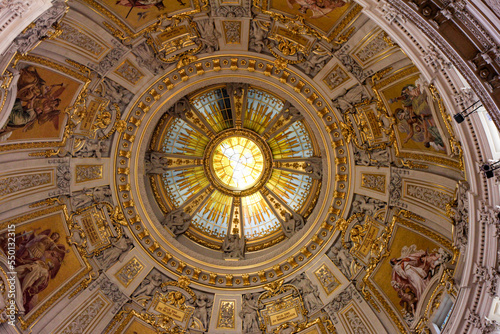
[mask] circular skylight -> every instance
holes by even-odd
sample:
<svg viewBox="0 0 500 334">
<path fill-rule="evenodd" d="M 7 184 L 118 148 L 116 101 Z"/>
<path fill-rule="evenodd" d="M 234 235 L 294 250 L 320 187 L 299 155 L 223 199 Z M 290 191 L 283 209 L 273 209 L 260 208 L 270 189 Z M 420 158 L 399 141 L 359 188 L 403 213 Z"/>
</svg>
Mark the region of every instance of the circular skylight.
<svg viewBox="0 0 500 334">
<path fill-rule="evenodd" d="M 291 104 L 263 89 L 249 85 L 242 86 L 239 98 L 230 93 L 224 84 L 200 90 L 174 105 L 158 124 L 157 137 L 151 147 L 160 164 L 165 164 L 156 174 L 150 176 L 156 199 L 165 214 L 173 220 L 184 212 L 183 218 L 177 221 L 189 221 L 189 227 L 182 233 L 188 238 L 203 246 L 213 249 L 221 249 L 223 240 L 235 230 L 246 240 L 246 252 L 256 251 L 273 245 L 285 239 L 284 225 L 293 225 L 292 217 L 301 216 L 301 222 L 308 217 L 316 203 L 321 183 L 311 175 L 311 163 L 320 153 L 314 149 L 313 138 L 300 114 L 290 112 Z"/>
<path fill-rule="evenodd" d="M 264 165 L 264 158 L 261 150 L 255 142 L 247 138 L 239 136 L 233 136 L 223 140 L 215 149 L 212 158 L 212 163 L 214 172 L 218 180 L 225 186 L 231 189 L 240 190 L 244 190 L 253 186 L 261 177 Z"/>
</svg>

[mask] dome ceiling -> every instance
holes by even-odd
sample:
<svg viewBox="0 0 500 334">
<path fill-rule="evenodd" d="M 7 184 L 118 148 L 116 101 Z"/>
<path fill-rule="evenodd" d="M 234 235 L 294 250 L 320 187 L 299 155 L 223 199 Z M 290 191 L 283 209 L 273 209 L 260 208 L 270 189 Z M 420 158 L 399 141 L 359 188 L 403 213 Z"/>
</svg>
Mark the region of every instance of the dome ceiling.
<svg viewBox="0 0 500 334">
<path fill-rule="evenodd" d="M 187 237 L 213 248 L 222 249 L 223 241 L 233 234 L 247 241 L 247 251 L 262 249 L 264 244 L 273 245 L 301 229 L 317 201 L 322 173 L 321 159 L 318 148 L 299 111 L 289 103 L 266 91 L 246 84 L 230 84 L 206 89 L 177 101 L 160 120 L 155 132 L 159 137 L 153 139 L 146 170 L 150 177 L 158 205 L 167 217 L 163 223 L 177 236 L 185 232 Z M 208 134 L 190 121 L 195 118 L 209 130 Z M 189 205 L 202 194 L 206 196 L 198 205 Z"/>
<path fill-rule="evenodd" d="M 372 2 L 340 0 L 307 1 L 297 0 L 136 0 L 68 0 L 44 4 L 49 9 L 18 36 L 2 58 L 3 83 L 0 117 L 0 206 L 0 312 L 0 331 L 43 333 L 349 333 L 449 333 L 463 317 L 464 301 L 475 300 L 460 288 L 473 276 L 472 256 L 487 254 L 483 243 L 471 248 L 472 238 L 487 238 L 469 224 L 471 193 L 482 195 L 486 182 L 475 172 L 475 161 L 486 161 L 479 148 L 485 136 L 473 121 L 467 120 L 471 135 L 454 125 L 451 115 L 472 104 L 459 72 L 438 49 L 422 51 L 430 41 L 385 2 L 376 8 Z M 483 220 L 492 215 L 491 198 L 485 190 Z M 13 264 L 17 269 L 15 284 L 9 284 Z M 485 271 L 492 287 L 498 277 Z M 8 322 L 14 312 L 14 327 Z M 454 14 L 459 7 L 448 5 Z M 8 292 L 16 289 L 15 299 Z"/>
</svg>

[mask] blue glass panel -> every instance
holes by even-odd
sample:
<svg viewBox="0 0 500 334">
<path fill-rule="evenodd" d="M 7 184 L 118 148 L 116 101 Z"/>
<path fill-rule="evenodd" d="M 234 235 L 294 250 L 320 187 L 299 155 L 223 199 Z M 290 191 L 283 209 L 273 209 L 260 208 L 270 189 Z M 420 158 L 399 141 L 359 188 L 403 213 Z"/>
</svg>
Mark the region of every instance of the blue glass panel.
<svg viewBox="0 0 500 334">
<path fill-rule="evenodd" d="M 265 130 L 267 126 L 271 123 L 283 108 L 284 104 L 283 102 L 272 95 L 266 92 L 252 88 L 249 88 L 247 95 L 247 106 L 245 111 L 243 127 L 253 130 L 260 134 Z"/>
<path fill-rule="evenodd" d="M 218 132 L 233 126 L 233 122 L 230 99 L 225 88 L 218 88 L 202 94 L 196 97 L 191 100 L 192 105 L 196 108 L 215 131 Z"/>
<path fill-rule="evenodd" d="M 265 236 L 274 232 L 280 228 L 280 224 L 274 213 L 268 205 L 260 193 L 257 192 L 249 196 L 242 198 L 242 207 L 244 223 L 244 232 L 247 239 L 250 240 Z"/>
<path fill-rule="evenodd" d="M 284 131 L 280 133 L 270 140 L 269 139 L 269 144 L 275 159 L 298 158 L 307 158 L 313 156 L 313 149 L 311 143 L 311 139 L 304 125 L 300 120 L 292 124 Z"/>
<path fill-rule="evenodd" d="M 171 123 L 163 139 L 162 151 L 166 153 L 171 153 L 191 156 L 202 157 L 205 148 L 209 140 L 208 138 L 199 133 L 183 120 L 179 118 L 175 118 Z"/>
<path fill-rule="evenodd" d="M 312 183 L 312 178 L 307 175 L 274 169 L 270 179 L 267 184 L 267 188 L 282 199 L 289 207 L 295 211 L 299 211 L 302 207 L 305 200 L 309 194 Z"/>
<path fill-rule="evenodd" d="M 224 194 L 223 194 L 216 190 L 212 193 L 207 201 L 198 211 L 194 216 L 192 220 L 192 225 L 213 237 L 224 238 L 227 233 L 233 198 Z"/>
<path fill-rule="evenodd" d="M 181 206 L 186 201 L 197 194 L 202 189 L 206 186 L 209 182 L 204 173 L 203 167 L 193 167 L 188 169 L 170 170 L 162 175 L 163 186 L 171 202 L 177 207 Z"/>
</svg>

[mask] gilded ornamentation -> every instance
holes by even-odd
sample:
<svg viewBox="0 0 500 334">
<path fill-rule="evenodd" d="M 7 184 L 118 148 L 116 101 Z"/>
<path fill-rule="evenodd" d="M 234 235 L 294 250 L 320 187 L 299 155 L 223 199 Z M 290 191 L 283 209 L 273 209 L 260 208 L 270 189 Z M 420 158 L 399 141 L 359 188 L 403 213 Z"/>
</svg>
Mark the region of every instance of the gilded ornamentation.
<svg viewBox="0 0 500 334">
<path fill-rule="evenodd" d="M 259 320 L 261 331 L 272 332 L 279 331 L 282 325 L 293 321 L 296 324 L 303 323 L 307 321 L 306 317 L 308 313 L 304 306 L 303 296 L 300 294 L 301 290 L 291 284 L 283 284 L 283 279 L 264 286 L 267 291 L 259 295 L 256 305 L 255 302 L 255 296 L 250 294 L 244 295 L 244 299 L 240 316 L 243 320 L 243 329 L 245 333 L 254 333 L 257 320 L 257 309 L 260 314 Z M 275 297 L 281 296 L 280 299 Z"/>
<path fill-rule="evenodd" d="M 326 294 L 329 295 L 333 292 L 340 286 L 340 282 L 339 281 L 334 275 L 326 264 L 323 264 L 322 266 L 317 269 L 314 273 L 316 277 L 321 284 Z"/>
<path fill-rule="evenodd" d="M 99 108 L 97 115 L 95 115 L 95 118 L 93 124 L 91 125 L 91 129 L 93 130 L 106 129 L 111 123 L 112 119 L 112 115 L 109 111 L 105 111 L 103 107 Z"/>
<path fill-rule="evenodd" d="M 264 290 L 268 291 L 269 298 L 270 297 L 272 297 L 285 291 L 285 287 L 283 285 L 283 279 L 264 285 L 263 288 Z"/>
<path fill-rule="evenodd" d="M 225 40 L 227 44 L 240 44 L 241 42 L 241 21 L 222 21 L 224 32 L 224 34 Z"/>
<path fill-rule="evenodd" d="M 346 27 L 356 20 L 356 19 L 360 14 L 363 8 L 360 4 L 355 4 L 352 8 L 337 25 L 334 29 L 332 33 L 328 36 L 328 39 L 332 41 L 344 31 Z"/>
<path fill-rule="evenodd" d="M 386 175 L 382 174 L 368 174 L 362 173 L 361 176 L 361 187 L 377 191 L 383 193 L 385 193 L 386 189 Z"/>
<path fill-rule="evenodd" d="M 220 58 L 216 56 L 211 56 L 202 60 L 205 73 L 211 71 L 231 70 L 236 71 L 256 71 L 268 73 L 269 77 L 278 81 L 283 79 L 283 72 L 275 71 L 274 63 L 255 59 L 234 59 Z M 193 71 L 189 71 L 190 68 L 174 69 L 159 80 L 148 91 L 154 88 L 159 99 L 166 94 L 170 94 L 179 83 L 190 80 L 197 77 L 195 66 L 192 66 Z M 136 212 L 135 205 L 129 198 L 121 203 L 127 207 L 123 210 L 129 211 L 127 217 L 133 217 L 134 222 L 130 231 L 136 235 L 140 234 L 139 239 L 147 249 L 151 249 L 152 256 L 157 257 L 156 253 L 165 254 L 163 248 L 157 244 L 149 233 L 146 237 L 146 231 L 137 223 L 140 219 Z M 262 276 L 257 273 L 233 273 L 232 285 L 227 288 L 239 289 L 243 286 L 235 282 L 247 282 L 251 286 L 256 286 L 268 281 L 272 281 L 279 276 L 272 266 L 262 271 Z M 297 80 L 292 68 L 284 78 L 306 99 L 310 99 L 313 106 L 322 109 L 323 99 L 317 92 L 311 94 L 311 87 L 301 80 Z M 211 273 L 199 269 L 199 273 L 192 278 L 198 284 L 213 286 L 226 286 L 224 276 L 214 273 L 214 279 L 211 278 Z M 318 246 L 316 242 L 311 241 L 310 245 L 304 248 L 304 255 L 300 254 L 297 258 L 301 264 L 296 263 L 292 265 L 293 271 L 297 270 L 305 263 L 303 259 L 307 256 L 308 261 L 316 256 L 325 244 Z M 117 168 L 118 176 L 120 184 L 127 181 L 131 174 L 130 167 L 125 167 L 130 161 L 126 152 L 130 150 L 128 146 L 121 150 L 117 161 L 125 160 L 125 164 Z M 344 185 L 335 192 L 336 201 L 334 213 L 341 216 L 343 209 L 343 204 L 346 200 L 348 193 L 343 182 L 348 179 L 340 178 L 336 185 Z M 200 191 L 185 208 L 185 212 L 189 214 L 196 212 L 213 190 Z M 178 258 L 168 252 L 168 256 L 159 255 L 164 268 L 175 273 L 180 270 Z M 131 107 L 130 110 L 140 110 L 147 113 L 158 99 L 152 98 L 148 95 L 146 99 L 142 99 L 136 103 L 136 107 Z M 347 161 L 345 157 L 335 158 L 335 162 L 339 167 L 342 176 L 347 176 Z M 137 127 L 132 123 L 139 121 L 145 113 L 137 114 L 133 113 L 126 118 L 134 117 L 133 122 L 130 121 L 127 126 L 133 130 Z M 345 141 L 339 140 L 336 147 L 336 153 L 346 152 Z M 195 237 L 200 238 L 196 228 L 192 228 L 184 233 L 191 239 Z M 321 235 L 324 241 L 328 240 L 328 234 L 335 232 L 330 226 L 325 230 L 326 236 Z M 188 263 L 181 269 L 186 273 L 193 270 L 192 264 Z M 273 206 L 278 205 L 282 206 L 277 212 L 280 216 L 286 209 L 278 202 L 272 202 Z M 202 244 L 212 248 L 218 248 L 210 241 L 202 240 Z M 260 249 L 260 244 L 249 244 L 247 249 Z M 274 245 L 277 239 L 265 242 L 265 248 Z M 314 194 L 319 194 L 319 186 L 312 190 Z M 130 132 L 124 133 L 129 137 L 133 137 L 134 131 Z M 200 123 L 204 125 L 209 121 L 205 119 Z M 148 149 L 157 149 L 157 146 L 151 147 Z M 243 275 L 249 275 L 246 281 Z M 211 133 L 204 131 L 209 137 Z M 191 112 L 196 116 L 198 112 Z M 292 114 L 290 119 L 295 119 Z M 162 190 L 157 188 L 157 193 Z M 285 262 L 286 267 L 290 265 Z M 165 120 L 169 120 L 168 115 Z M 130 143 L 126 140 L 125 144 Z M 159 146 L 158 139 L 156 142 Z"/>
<path fill-rule="evenodd" d="M 140 262 L 135 257 L 130 260 L 121 268 L 115 273 L 115 276 L 121 284 L 125 287 L 127 287 L 135 278 L 142 270 L 145 266 Z"/>
<path fill-rule="evenodd" d="M 144 74 L 137 68 L 127 59 L 120 65 L 119 65 L 115 71 L 115 73 L 122 77 L 134 85 L 138 83 L 144 76 Z"/>
<path fill-rule="evenodd" d="M 162 282 L 161 273 L 155 279 L 156 282 L 160 283 L 159 290 L 155 292 L 152 300 L 143 312 L 139 313 L 131 309 L 122 309 L 113 319 L 106 331 L 108 334 L 118 322 L 122 320 L 125 315 L 127 315 L 126 319 L 116 330 L 121 332 L 133 316 L 139 317 L 155 328 L 160 331 L 171 333 L 185 333 L 187 328 L 191 321 L 193 315 L 203 318 L 203 312 L 197 312 L 199 308 L 197 295 L 189 288 L 190 280 L 185 276 L 180 277 L 178 281 L 168 281 Z M 159 285 L 155 284 L 151 290 L 148 290 L 151 295 Z M 196 307 L 185 305 L 188 298 L 190 303 L 196 305 Z M 200 319 L 205 327 L 207 324 L 206 320 Z M 166 295 L 160 291 L 169 291 Z M 141 292 L 137 292 L 133 294 L 138 296 Z"/>
<path fill-rule="evenodd" d="M 219 306 L 219 312 L 217 320 L 217 324 L 216 326 L 217 328 L 228 329 L 234 329 L 235 327 L 235 303 L 236 302 L 232 301 L 221 300 Z"/>
<path fill-rule="evenodd" d="M 85 182 L 93 180 L 100 179 L 103 177 L 103 165 L 78 165 L 75 167 L 76 183 L 78 183 Z"/>
</svg>

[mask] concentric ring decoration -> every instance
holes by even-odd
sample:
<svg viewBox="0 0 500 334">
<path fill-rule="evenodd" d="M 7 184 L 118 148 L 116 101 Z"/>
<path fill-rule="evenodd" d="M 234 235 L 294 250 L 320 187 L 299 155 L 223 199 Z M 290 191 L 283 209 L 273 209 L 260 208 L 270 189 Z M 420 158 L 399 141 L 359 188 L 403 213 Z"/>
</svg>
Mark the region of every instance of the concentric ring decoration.
<svg viewBox="0 0 500 334">
<path fill-rule="evenodd" d="M 209 179 L 214 187 L 220 191 L 228 195 L 235 195 L 243 197 L 254 193 L 264 186 L 271 176 L 273 161 L 272 152 L 268 145 L 259 135 L 252 131 L 245 129 L 228 129 L 217 134 L 217 136 L 210 141 L 205 149 L 203 163 L 205 174 Z M 232 179 L 235 168 L 223 164 L 224 160 L 230 161 L 230 157 L 224 158 L 224 153 L 220 150 L 224 147 L 229 148 L 232 142 L 237 141 L 241 143 L 242 152 L 235 152 L 240 160 L 245 159 L 239 166 L 248 165 L 248 169 L 254 171 L 248 175 L 249 181 L 244 181 L 244 186 L 238 186 Z M 247 163 L 243 153 L 249 154 L 249 146 L 259 154 L 254 154 Z M 224 168 L 232 172 L 226 174 Z"/>
<path fill-rule="evenodd" d="M 198 67 L 188 65 L 184 68 L 173 70 L 151 85 L 136 101 L 128 116 L 127 131 L 122 134 L 115 155 L 116 173 L 115 184 L 119 199 L 131 231 L 139 245 L 163 268 L 176 275 L 188 275 L 194 283 L 215 288 L 251 289 L 273 280 L 291 275 L 315 258 L 324 246 L 335 234 L 334 220 L 344 214 L 352 192 L 349 184 L 350 168 L 350 154 L 336 120 L 336 115 L 328 106 L 320 91 L 292 69 L 277 69 L 271 61 L 263 58 L 234 59 L 222 56 L 199 59 L 204 69 L 203 78 L 190 70 Z M 314 150 L 319 152 L 324 165 L 335 166 L 332 170 L 327 171 L 312 191 L 311 202 L 299 213 L 308 219 L 304 229 L 290 238 L 278 237 L 280 231 L 260 240 L 258 244 L 247 243 L 247 257 L 241 261 L 229 263 L 222 258 L 214 242 L 209 247 L 193 241 L 197 236 L 174 238 L 160 223 L 165 213 L 152 196 L 148 197 L 147 182 L 151 177 L 144 174 L 144 154 L 155 145 L 161 145 L 153 138 L 160 138 L 160 130 L 157 126 L 166 110 L 182 97 L 222 81 L 229 82 L 241 82 L 258 86 L 290 101 L 300 110 L 304 118 L 303 125 L 316 139 Z M 263 174 L 257 183 L 264 183 L 266 171 L 298 168 L 291 158 L 277 157 L 273 149 L 272 138 L 258 134 L 253 140 L 263 152 L 265 163 L 272 164 L 272 168 L 263 168 Z M 236 131 L 238 123 L 217 129 L 198 113 L 187 115 L 187 123 L 197 126 L 205 138 L 204 147 L 209 143 L 220 144 L 214 138 L 227 129 L 228 133 Z M 185 213 L 203 204 L 217 188 L 209 183 L 202 186 L 196 198 L 190 198 Z M 262 196 L 272 205 L 284 204 L 277 201 L 272 204 L 273 191 L 266 185 L 257 184 L 249 188 Z M 248 122 L 243 112 L 242 119 L 243 131 L 250 133 L 263 133 L 257 122 Z M 206 166 L 203 162 L 205 149 L 199 148 L 197 157 L 193 156 L 193 169 L 200 168 L 203 174 Z M 272 158 L 266 159 L 266 146 L 271 150 Z M 292 254 L 286 251 L 293 248 L 299 251 Z M 244 74 L 248 71 L 255 72 L 250 76 Z M 240 209 L 244 207 L 240 200 L 238 204 Z M 261 143 L 259 137 L 264 141 L 265 145 Z M 267 183 L 271 183 L 272 174 Z M 293 96 L 298 91 L 298 97 Z M 265 252 L 258 251 L 265 248 Z"/>
</svg>

